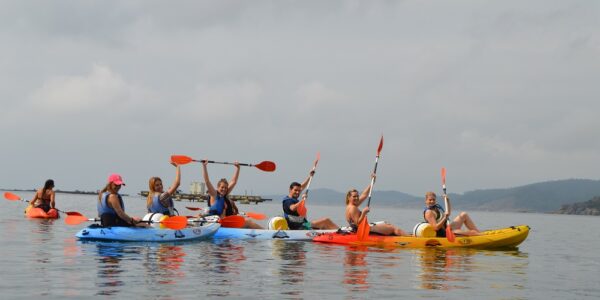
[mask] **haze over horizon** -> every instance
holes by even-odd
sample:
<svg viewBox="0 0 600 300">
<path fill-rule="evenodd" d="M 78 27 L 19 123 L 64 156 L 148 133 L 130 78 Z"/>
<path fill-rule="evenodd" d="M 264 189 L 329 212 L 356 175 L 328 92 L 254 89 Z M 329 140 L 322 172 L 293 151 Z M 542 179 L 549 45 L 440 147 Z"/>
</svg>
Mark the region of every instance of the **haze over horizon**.
<svg viewBox="0 0 600 300">
<path fill-rule="evenodd" d="M 596 162 L 600 160 L 599 119 L 600 103 L 600 2 L 582 1 L 475 2 L 374 1 L 280 2 L 214 1 L 169 3 L 158 1 L 98 2 L 62 2 L 4 1 L 0 3 L 0 36 L 5 47 L 0 48 L 0 134 L 2 138 L 0 188 L 39 189 L 47 178 L 53 178 L 60 190 L 96 190 L 103 187 L 110 172 L 121 173 L 127 185 L 122 191 L 131 195 L 146 189 L 150 176 L 160 176 L 168 186 L 176 175 L 168 160 L 171 154 L 184 154 L 199 159 L 256 163 L 267 159 L 277 163 L 277 172 L 271 173 L 244 167 L 234 193 L 285 194 L 291 181 L 302 181 L 307 175 L 318 151 L 322 156 L 311 188 L 330 188 L 340 192 L 352 187 L 360 189 L 368 185 L 381 133 L 385 138 L 375 189 L 420 195 L 426 190 L 440 190 L 440 167 L 448 168 L 448 192 L 457 193 L 478 189 L 513 187 L 542 181 L 581 178 L 598 180 Z M 181 189 L 187 192 L 191 181 L 201 181 L 200 164 L 184 165 Z M 232 177 L 232 166 L 209 165 L 211 180 Z"/>
</svg>

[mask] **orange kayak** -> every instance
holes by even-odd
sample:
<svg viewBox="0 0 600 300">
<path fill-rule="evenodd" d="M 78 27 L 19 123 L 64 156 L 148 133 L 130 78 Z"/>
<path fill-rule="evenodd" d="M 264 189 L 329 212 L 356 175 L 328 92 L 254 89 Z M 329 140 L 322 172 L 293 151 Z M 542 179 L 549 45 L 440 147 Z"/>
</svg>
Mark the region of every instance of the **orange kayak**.
<svg viewBox="0 0 600 300">
<path fill-rule="evenodd" d="M 55 209 L 51 209 L 47 212 L 46 212 L 41 208 L 35 208 L 30 205 L 25 209 L 25 216 L 28 218 L 35 218 L 54 219 L 59 218 L 59 214 L 57 210 Z"/>
</svg>

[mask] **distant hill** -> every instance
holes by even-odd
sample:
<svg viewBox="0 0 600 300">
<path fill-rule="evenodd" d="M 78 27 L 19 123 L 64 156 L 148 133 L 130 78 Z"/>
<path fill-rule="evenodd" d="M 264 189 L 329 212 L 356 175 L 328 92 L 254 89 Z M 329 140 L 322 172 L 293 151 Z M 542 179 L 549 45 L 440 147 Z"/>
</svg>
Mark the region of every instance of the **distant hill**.
<svg viewBox="0 0 600 300">
<path fill-rule="evenodd" d="M 578 202 L 576 203 L 563 205 L 557 213 L 562 214 L 566 214 L 589 215 L 600 215 L 600 197 L 595 197 L 589 201 L 583 202 Z"/>
<path fill-rule="evenodd" d="M 468 191 L 463 194 L 449 194 L 455 210 L 512 211 L 543 212 L 557 212 L 563 205 L 586 201 L 600 194 L 600 180 L 576 179 L 568 179 L 566 180 L 548 181 L 511 188 Z M 372 200 L 379 205 L 391 205 L 403 208 L 419 208 L 423 207 L 424 196 L 416 196 L 397 191 L 373 191 Z M 345 194 L 331 189 L 315 189 L 310 191 L 310 200 L 322 204 L 344 204 Z M 263 197 L 272 198 L 274 202 L 282 199 L 284 195 L 269 195 Z M 444 201 L 439 201 L 441 205 Z"/>
</svg>

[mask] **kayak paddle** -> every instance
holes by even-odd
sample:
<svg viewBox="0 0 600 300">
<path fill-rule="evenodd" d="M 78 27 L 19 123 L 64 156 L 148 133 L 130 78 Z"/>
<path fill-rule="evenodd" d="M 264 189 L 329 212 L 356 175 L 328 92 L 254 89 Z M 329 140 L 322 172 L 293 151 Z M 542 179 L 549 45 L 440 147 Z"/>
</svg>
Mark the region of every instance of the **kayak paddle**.
<svg viewBox="0 0 600 300">
<path fill-rule="evenodd" d="M 178 230 L 185 228 L 187 225 L 187 218 L 184 216 L 172 216 L 174 217 L 169 217 L 164 220 L 160 221 L 139 221 L 146 223 L 160 223 L 164 225 L 169 229 Z M 80 214 L 78 215 L 68 215 L 66 219 L 65 218 L 65 223 L 69 225 L 77 225 L 87 221 L 99 221 L 99 219 L 93 218 L 88 218 Z"/>
<path fill-rule="evenodd" d="M 29 200 L 25 200 L 23 199 L 19 196 L 15 194 L 9 192 L 5 192 L 4 195 L 5 199 L 12 201 L 22 201 L 27 203 L 31 202 Z M 68 212 L 55 208 L 58 211 L 64 213 L 68 215 L 82 215 L 78 212 L 68 211 Z"/>
<path fill-rule="evenodd" d="M 272 172 L 276 170 L 276 163 L 269 161 L 263 161 L 255 165 L 253 164 L 239 163 L 240 166 L 246 166 L 255 167 L 263 171 L 268 172 Z M 204 160 L 196 160 L 188 156 L 182 155 L 171 155 L 171 161 L 175 163 L 180 165 L 187 164 L 193 162 L 204 162 Z M 206 162 L 210 163 L 223 164 L 234 165 L 234 163 L 228 162 L 220 162 L 209 160 Z"/>
<path fill-rule="evenodd" d="M 370 228 L 366 214 L 365 216 L 358 226 L 357 233 L 358 240 L 361 241 L 365 240 L 369 235 Z M 373 174 L 375 175 L 376 173 L 378 162 L 383 145 L 383 136 L 382 134 L 380 141 L 377 151 L 374 169 Z M 375 176 L 373 176 L 371 180 L 368 198 L 367 208 L 368 206 L 369 208 L 371 199 L 372 191 L 375 181 Z"/>
<path fill-rule="evenodd" d="M 307 210 L 305 206 L 305 199 L 307 198 L 309 191 L 310 185 L 312 181 L 314 175 L 313 171 L 314 172 L 316 168 L 320 158 L 320 154 L 318 151 L 317 156 L 317 157 L 315 161 L 306 187 L 306 191 L 304 194 L 304 196 L 298 205 L 296 209 L 296 210 L 300 216 L 305 217 L 306 217 L 307 213 Z"/>
<path fill-rule="evenodd" d="M 446 169 L 442 166 L 441 172 L 443 195 L 445 203 L 446 212 L 450 217 L 451 207 L 449 206 L 449 202 L 447 197 L 446 188 Z M 449 242 L 454 242 L 455 240 L 455 235 L 451 227 L 451 224 L 449 220 L 447 220 L 446 229 L 446 237 Z"/>
<path fill-rule="evenodd" d="M 265 214 L 253 212 L 242 212 L 242 214 L 250 218 L 258 220 L 263 220 L 267 218 L 267 216 Z"/>
<path fill-rule="evenodd" d="M 244 227 L 246 221 L 244 217 L 239 215 L 231 215 L 220 219 L 219 222 L 220 223 L 222 227 L 233 228 L 240 228 Z"/>
<path fill-rule="evenodd" d="M 264 214 L 255 212 L 240 212 L 240 214 L 257 220 L 263 220 L 267 218 L 268 217 Z M 186 206 L 186 208 L 193 211 L 204 210 L 206 210 L 203 208 Z"/>
</svg>

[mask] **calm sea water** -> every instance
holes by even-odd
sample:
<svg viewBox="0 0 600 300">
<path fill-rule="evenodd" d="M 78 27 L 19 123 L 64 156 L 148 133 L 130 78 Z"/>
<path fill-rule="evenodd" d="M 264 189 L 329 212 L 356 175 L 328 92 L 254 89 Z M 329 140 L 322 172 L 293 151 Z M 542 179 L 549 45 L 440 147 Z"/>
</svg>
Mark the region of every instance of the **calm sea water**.
<svg viewBox="0 0 600 300">
<path fill-rule="evenodd" d="M 418 298 L 463 299 L 467 297 L 493 299 L 600 299 L 600 217 L 514 213 L 470 212 L 480 228 L 485 229 L 527 224 L 532 227 L 529 237 L 517 250 L 504 251 L 454 250 L 423 249 L 419 250 L 387 250 L 329 245 L 306 242 L 211 240 L 176 244 L 79 242 L 74 237 L 74 233 L 86 225 L 68 226 L 63 220 L 28 220 L 21 215 L 26 203 L 3 200 L 0 206 L 0 262 L 2 299 L 41 297 L 56 298 L 109 297 L 114 298 L 184 299 L 201 297 L 255 298 Z M 378 206 L 374 198 L 370 219 L 388 220 L 409 231 L 420 219 L 421 211 Z M 57 194 L 57 206 L 63 210 L 76 210 L 92 218 L 95 214 L 95 196 Z M 310 205 L 309 218 L 328 216 L 340 224 L 343 218 L 343 206 L 322 206 Z M 274 201 L 256 205 L 241 205 L 241 210 L 262 212 L 272 216 L 280 214 L 280 201 Z M 137 197 L 125 197 L 128 213 L 143 215 L 144 199 Z M 186 212 L 185 206 L 194 205 L 187 202 L 175 202 L 181 212 Z M 20 196 L 29 199 L 33 194 L 24 192 Z"/>
</svg>

